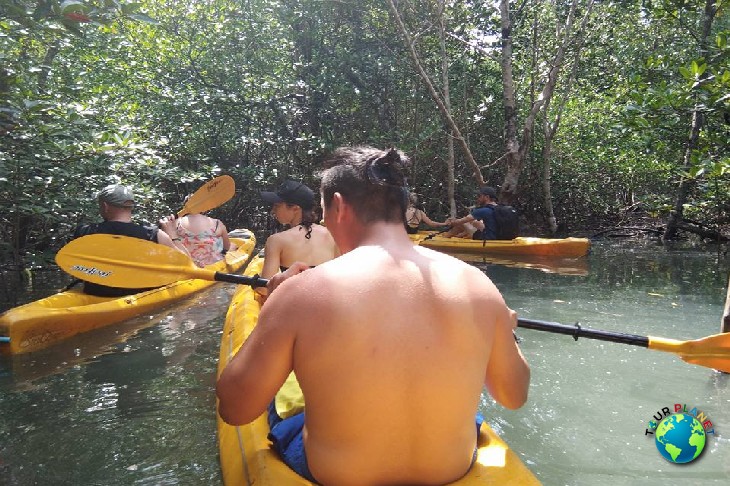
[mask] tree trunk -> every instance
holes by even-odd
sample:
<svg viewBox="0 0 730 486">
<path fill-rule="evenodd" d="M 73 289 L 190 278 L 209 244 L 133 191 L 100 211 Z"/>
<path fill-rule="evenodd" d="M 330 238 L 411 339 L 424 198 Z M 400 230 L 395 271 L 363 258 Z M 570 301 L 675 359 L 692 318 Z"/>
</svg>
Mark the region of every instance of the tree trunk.
<svg viewBox="0 0 730 486">
<path fill-rule="evenodd" d="M 542 152 L 543 166 L 543 192 L 546 218 L 548 222 L 550 233 L 554 235 L 557 231 L 557 220 L 555 216 L 552 202 L 551 189 L 551 170 L 553 141 L 560 125 L 562 112 L 569 97 L 574 82 L 577 76 L 580 57 L 582 46 L 582 36 L 575 48 L 574 57 L 571 73 L 568 79 L 557 109 L 555 115 L 554 120 L 550 123 L 549 116 L 551 99 L 547 100 L 545 107 L 544 130 L 544 143 Z"/>
<path fill-rule="evenodd" d="M 438 15 L 441 55 L 442 67 L 442 81 L 444 97 L 444 103 L 448 113 L 452 112 L 450 93 L 448 54 L 446 48 L 445 38 L 446 34 L 445 23 L 445 0 L 439 0 L 439 10 Z M 447 193 L 450 209 L 449 213 L 451 217 L 456 217 L 455 190 L 455 164 L 454 139 L 456 135 L 454 130 L 449 130 L 447 137 L 447 148 L 448 152 L 447 165 Z"/>
<path fill-rule="evenodd" d="M 549 102 L 553 95 L 569 44 L 574 41 L 573 30 L 573 22 L 579 0 L 573 0 L 565 25 L 558 34 L 558 38 L 562 37 L 559 47 L 551 63 L 551 67 L 541 93 L 533 103 L 523 125 L 521 142 L 517 140 L 517 115 L 514 84 L 511 60 L 512 56 L 511 23 L 508 0 L 500 0 L 500 6 L 502 33 L 502 73 L 504 94 L 505 116 L 505 158 L 507 162 L 507 169 L 500 192 L 500 198 L 508 203 L 517 199 L 519 179 L 525 164 L 526 157 L 532 143 L 535 121 L 537 116 Z M 589 0 L 587 7 L 578 32 L 584 31 L 591 12 L 594 1 Z"/>
<path fill-rule="evenodd" d="M 38 93 L 45 93 L 50 73 L 52 68 L 51 67 L 59 51 L 59 41 L 57 40 L 47 50 L 40 69 L 38 72 Z"/>
<path fill-rule="evenodd" d="M 546 136 L 542 152 L 543 164 L 543 179 L 542 183 L 543 187 L 543 192 L 545 211 L 549 227 L 550 234 L 553 235 L 557 232 L 557 223 L 552 202 L 550 177 L 551 177 L 552 137 L 548 138 L 547 133 Z M 546 121 L 546 127 L 545 131 L 549 131 L 548 127 L 550 124 Z"/>
<path fill-rule="evenodd" d="M 704 121 L 704 116 L 701 110 L 701 103 L 697 102 L 693 110 L 690 131 L 682 163 L 682 174 L 675 201 L 674 208 L 669 215 L 663 237 L 664 241 L 676 238 L 679 228 L 679 224 L 682 220 L 684 207 L 691 189 L 694 184 L 694 179 L 685 176 L 690 170 L 692 166 L 692 156 L 698 145 L 699 137 Z M 707 53 L 707 41 L 710 34 L 713 20 L 716 13 L 715 0 L 706 0 L 702 25 L 699 41 L 699 54 L 702 58 Z M 708 74 L 703 74 L 700 78 L 705 78 Z"/>
<path fill-rule="evenodd" d="M 728 283 L 726 299 L 723 316 L 721 323 L 721 330 L 723 333 L 730 332 L 730 277 Z"/>
<path fill-rule="evenodd" d="M 500 199 L 509 202 L 515 196 L 521 170 L 519 155 L 520 146 L 517 136 L 517 114 L 515 94 L 515 88 L 512 69 L 512 40 L 511 35 L 512 25 L 509 7 L 509 0 L 500 0 L 501 32 L 501 61 L 503 92 L 503 98 L 505 158 L 507 167 L 507 172 L 503 181 Z"/>
</svg>

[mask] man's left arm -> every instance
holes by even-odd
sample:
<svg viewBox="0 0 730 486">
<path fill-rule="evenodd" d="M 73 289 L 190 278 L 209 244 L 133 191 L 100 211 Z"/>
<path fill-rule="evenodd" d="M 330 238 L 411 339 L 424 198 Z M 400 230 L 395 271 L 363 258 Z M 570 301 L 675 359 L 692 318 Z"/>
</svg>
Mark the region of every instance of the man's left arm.
<svg viewBox="0 0 730 486">
<path fill-rule="evenodd" d="M 527 401 L 530 378 L 530 368 L 514 337 L 514 331 L 517 326 L 517 314 L 506 306 L 500 297 L 500 302 L 490 306 L 495 313 L 493 342 L 492 351 L 488 365 L 485 383 L 490 394 L 497 402 L 509 409 L 516 409 L 522 406 Z"/>
</svg>

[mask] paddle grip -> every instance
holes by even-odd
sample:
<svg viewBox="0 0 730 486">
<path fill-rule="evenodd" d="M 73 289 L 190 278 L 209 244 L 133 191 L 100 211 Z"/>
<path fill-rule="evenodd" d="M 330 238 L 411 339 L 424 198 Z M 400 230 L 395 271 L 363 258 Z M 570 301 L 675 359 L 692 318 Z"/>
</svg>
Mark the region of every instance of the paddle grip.
<svg viewBox="0 0 730 486">
<path fill-rule="evenodd" d="M 216 272 L 213 278 L 217 281 L 232 283 L 237 284 L 249 285 L 252 287 L 264 287 L 268 284 L 268 280 L 260 277 L 257 275 L 252 277 L 240 275 Z"/>
<path fill-rule="evenodd" d="M 607 341 L 632 345 L 648 348 L 649 344 L 649 337 L 644 336 L 584 328 L 578 324 L 570 325 L 522 318 L 518 318 L 518 327 L 555 333 L 573 336 L 576 340 L 580 337 L 591 339 Z"/>
<path fill-rule="evenodd" d="M 11 338 L 7 336 L 0 336 L 0 343 L 9 343 L 11 342 Z"/>
</svg>

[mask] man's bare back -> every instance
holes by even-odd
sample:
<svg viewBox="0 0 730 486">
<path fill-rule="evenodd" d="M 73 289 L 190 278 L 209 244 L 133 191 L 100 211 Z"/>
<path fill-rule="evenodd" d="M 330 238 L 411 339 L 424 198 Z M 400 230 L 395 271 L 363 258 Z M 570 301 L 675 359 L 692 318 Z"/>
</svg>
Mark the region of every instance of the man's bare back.
<svg viewBox="0 0 730 486">
<path fill-rule="evenodd" d="M 321 484 L 348 485 L 407 484 L 444 484 L 459 478 L 469 471 L 476 445 L 475 417 L 483 384 L 498 402 L 509 408 L 518 408 L 526 401 L 530 370 L 511 335 L 517 320 L 489 279 L 479 270 L 449 256 L 412 245 L 401 219 L 363 223 L 346 199 L 336 192 L 331 202 L 326 199 L 325 222 L 344 255 L 296 275 L 279 274 L 271 278 L 270 295 L 260 314 L 258 325 L 221 376 L 218 386 L 220 416 L 230 424 L 247 423 L 262 414 L 292 369 L 296 373 L 307 403 L 303 439 L 309 471 Z"/>
<path fill-rule="evenodd" d="M 288 354 L 307 401 L 305 447 L 310 470 L 322 484 L 425 484 L 424 477 L 435 485 L 453 481 L 468 471 L 476 444 L 475 416 L 482 387 L 489 374 L 499 376 L 503 370 L 487 368 L 494 344 L 516 347 L 511 333 L 515 320 L 492 283 L 478 270 L 448 256 L 412 245 L 409 241 L 389 248 L 378 246 L 363 246 L 284 282 L 264 306 L 257 329 L 270 328 L 259 338 L 270 342 L 265 351 L 269 356 L 251 356 L 251 362 L 263 360 L 286 363 Z M 525 397 L 503 393 L 495 398 L 514 408 L 521 405 Z M 277 390 L 290 370 L 288 363 L 280 369 L 271 389 Z M 270 334 L 284 345 L 272 356 Z M 497 383 L 496 390 L 507 387 L 508 383 Z"/>
</svg>

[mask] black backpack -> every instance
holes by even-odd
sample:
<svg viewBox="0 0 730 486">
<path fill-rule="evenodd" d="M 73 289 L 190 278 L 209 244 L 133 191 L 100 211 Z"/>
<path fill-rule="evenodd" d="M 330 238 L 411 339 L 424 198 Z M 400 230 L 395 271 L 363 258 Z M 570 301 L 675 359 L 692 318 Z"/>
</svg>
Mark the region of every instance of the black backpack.
<svg viewBox="0 0 730 486">
<path fill-rule="evenodd" d="M 501 240 L 510 240 L 516 238 L 519 234 L 519 220 L 517 211 L 512 206 L 501 204 L 492 207 L 496 223 L 496 239 Z"/>
</svg>

